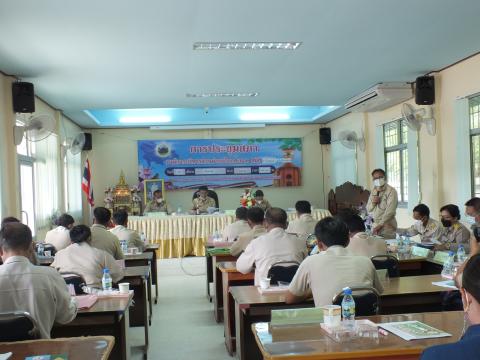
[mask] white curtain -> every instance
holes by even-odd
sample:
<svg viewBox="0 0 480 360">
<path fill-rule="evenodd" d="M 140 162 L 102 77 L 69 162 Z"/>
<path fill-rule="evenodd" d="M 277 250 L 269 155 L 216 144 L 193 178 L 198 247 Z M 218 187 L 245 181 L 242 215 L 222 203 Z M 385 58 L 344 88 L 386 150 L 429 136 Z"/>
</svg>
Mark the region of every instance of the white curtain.
<svg viewBox="0 0 480 360">
<path fill-rule="evenodd" d="M 53 134 L 41 141 L 35 143 L 35 188 L 36 194 L 35 198 L 36 202 L 36 223 L 37 231 L 41 234 L 46 232 L 51 226 L 51 219 L 53 214 L 59 212 L 59 199 L 58 192 L 59 184 L 59 172 L 58 161 L 59 157 L 58 150 L 58 139 L 57 135 Z"/>
<path fill-rule="evenodd" d="M 81 191 L 82 171 L 81 154 L 72 155 L 70 151 L 66 151 L 65 175 L 66 179 L 65 184 L 65 198 L 66 202 L 65 206 L 66 212 L 73 216 L 77 222 L 80 222 L 82 217 L 82 195 Z"/>
<path fill-rule="evenodd" d="M 470 132 L 469 117 L 468 98 L 460 98 L 455 101 L 454 108 L 455 129 L 456 129 L 455 137 L 456 143 L 455 149 L 451 149 L 456 152 L 456 161 L 455 163 L 457 179 L 457 205 L 462 209 L 465 200 L 471 198 L 472 194 L 471 166 L 470 149 Z"/>
<path fill-rule="evenodd" d="M 356 171 L 357 167 L 355 150 L 346 147 L 342 145 L 340 141 L 333 141 L 331 148 L 331 165 L 332 187 L 334 188 L 348 181 L 354 184 L 358 183 L 357 182 L 357 175 Z"/>
</svg>

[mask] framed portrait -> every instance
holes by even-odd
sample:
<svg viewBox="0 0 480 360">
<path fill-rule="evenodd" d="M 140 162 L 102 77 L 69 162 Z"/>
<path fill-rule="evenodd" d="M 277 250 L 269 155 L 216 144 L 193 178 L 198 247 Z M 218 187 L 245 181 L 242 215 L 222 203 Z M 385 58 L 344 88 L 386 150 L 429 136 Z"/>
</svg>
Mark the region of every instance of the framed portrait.
<svg viewBox="0 0 480 360">
<path fill-rule="evenodd" d="M 166 199 L 166 197 L 164 185 L 164 179 L 147 179 L 149 180 L 144 180 L 144 203 L 145 205 L 153 199 L 153 193 L 157 190 L 161 190 L 162 192 L 163 199 Z"/>
</svg>

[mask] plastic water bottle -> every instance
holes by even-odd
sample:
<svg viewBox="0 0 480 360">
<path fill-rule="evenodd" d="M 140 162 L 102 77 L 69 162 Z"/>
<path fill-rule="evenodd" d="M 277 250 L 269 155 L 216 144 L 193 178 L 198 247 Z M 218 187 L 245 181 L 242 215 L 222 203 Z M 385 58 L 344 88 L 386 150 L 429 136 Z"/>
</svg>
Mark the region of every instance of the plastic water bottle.
<svg viewBox="0 0 480 360">
<path fill-rule="evenodd" d="M 180 215 L 183 213 L 183 210 L 181 206 L 179 206 L 177 210 L 177 214 Z"/>
<path fill-rule="evenodd" d="M 120 242 L 122 251 L 125 255 L 128 251 L 128 245 L 126 240 L 121 240 Z"/>
<path fill-rule="evenodd" d="M 451 279 L 453 278 L 454 268 L 454 252 L 452 251 L 450 251 L 448 255 L 448 258 L 445 260 L 441 274 L 441 276 L 445 278 Z"/>
<path fill-rule="evenodd" d="M 344 296 L 341 304 L 342 312 L 342 316 L 344 323 L 345 327 L 351 330 L 355 330 L 355 302 L 352 295 L 352 290 L 348 287 L 343 289 Z"/>
<path fill-rule="evenodd" d="M 404 244 L 403 237 L 398 234 L 397 234 L 396 238 L 397 242 L 397 251 L 399 254 L 403 254 L 405 253 L 405 249 Z"/>
<path fill-rule="evenodd" d="M 367 215 L 365 222 L 366 230 L 366 231 L 368 235 L 372 235 L 372 225 L 373 223 L 371 215 Z"/>
<path fill-rule="evenodd" d="M 463 246 L 463 245 L 460 244 L 458 247 L 457 252 L 457 261 L 461 263 L 463 263 L 466 259 L 467 258 L 465 250 Z"/>
<path fill-rule="evenodd" d="M 108 268 L 104 268 L 103 270 L 102 283 L 102 289 L 105 291 L 111 291 L 112 289 L 112 279 Z"/>
<path fill-rule="evenodd" d="M 411 236 L 407 235 L 404 237 L 404 241 L 405 253 L 410 253 L 411 247 L 411 242 L 410 237 Z"/>
<path fill-rule="evenodd" d="M 38 243 L 37 248 L 37 254 L 38 256 L 42 256 L 43 258 L 44 254 L 44 244 L 42 243 Z"/>
</svg>

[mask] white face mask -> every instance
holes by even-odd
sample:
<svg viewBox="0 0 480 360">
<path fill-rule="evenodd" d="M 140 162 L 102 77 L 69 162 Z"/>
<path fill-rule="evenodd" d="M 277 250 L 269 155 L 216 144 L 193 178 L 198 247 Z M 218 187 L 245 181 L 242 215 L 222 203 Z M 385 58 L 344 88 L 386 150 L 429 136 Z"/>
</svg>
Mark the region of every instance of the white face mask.
<svg viewBox="0 0 480 360">
<path fill-rule="evenodd" d="M 257 203 L 260 204 L 264 201 L 262 200 L 257 200 Z"/>
<path fill-rule="evenodd" d="M 415 225 L 419 226 L 422 225 L 423 225 L 423 221 L 421 220 L 415 220 Z"/>
<path fill-rule="evenodd" d="M 469 224 L 473 224 L 472 225 L 476 223 L 475 217 L 465 214 L 465 222 Z"/>
<path fill-rule="evenodd" d="M 380 179 L 375 179 L 373 182 L 373 183 L 375 187 L 383 187 L 381 186 L 385 185 L 385 179 L 383 178 L 378 178 Z"/>
<path fill-rule="evenodd" d="M 158 198 L 156 199 L 157 203 L 162 203 L 163 202 L 163 198 Z"/>
</svg>

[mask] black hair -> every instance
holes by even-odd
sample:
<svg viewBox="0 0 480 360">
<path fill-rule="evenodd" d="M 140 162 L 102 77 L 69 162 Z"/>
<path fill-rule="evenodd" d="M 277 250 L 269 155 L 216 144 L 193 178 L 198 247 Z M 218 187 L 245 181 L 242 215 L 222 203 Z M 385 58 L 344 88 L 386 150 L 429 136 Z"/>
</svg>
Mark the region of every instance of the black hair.
<svg viewBox="0 0 480 360">
<path fill-rule="evenodd" d="M 417 212 L 418 213 L 422 216 L 426 216 L 429 217 L 430 215 L 430 211 L 428 207 L 424 204 L 418 204 L 413 208 L 413 212 Z"/>
<path fill-rule="evenodd" d="M 8 222 L 10 223 L 5 223 L 0 231 L 0 247 L 5 250 L 21 250 L 26 251 L 30 249 L 32 244 L 32 232 L 28 226 L 19 222 Z"/>
<path fill-rule="evenodd" d="M 462 287 L 470 294 L 474 297 L 476 301 L 480 303 L 480 254 L 475 254 L 468 260 L 465 266 L 462 276 Z"/>
<path fill-rule="evenodd" d="M 259 196 L 263 197 L 264 195 L 263 191 L 261 190 L 256 190 L 254 197 L 259 197 Z"/>
<path fill-rule="evenodd" d="M 317 239 L 328 247 L 336 245 L 346 247 L 349 242 L 349 231 L 346 224 L 338 218 L 326 217 L 318 222 L 315 227 L 315 235 Z"/>
<path fill-rule="evenodd" d="M 480 212 L 480 198 L 476 197 L 474 197 L 466 202 L 465 205 L 466 206 L 470 207 L 474 207 L 474 208 L 476 212 Z"/>
<path fill-rule="evenodd" d="M 445 211 L 446 211 L 451 215 L 449 216 L 457 218 L 457 220 L 460 220 L 461 216 L 460 211 L 457 205 L 451 204 L 449 204 L 442 207 L 441 206 L 440 212 Z"/>
<path fill-rule="evenodd" d="M 353 212 L 341 211 L 335 217 L 344 222 L 346 225 L 350 233 L 363 232 L 365 231 L 365 224 L 362 218 L 358 215 Z"/>
<path fill-rule="evenodd" d="M 11 216 L 10 216 L 2 219 L 1 223 L 1 227 L 2 229 L 4 225 L 8 223 L 21 223 L 21 221 L 15 217 Z"/>
<path fill-rule="evenodd" d="M 247 210 L 247 220 L 248 220 L 255 224 L 262 224 L 264 220 L 265 214 L 265 213 L 261 208 L 257 207 L 252 207 Z"/>
<path fill-rule="evenodd" d="M 56 225 L 59 226 L 67 227 L 71 225 L 75 222 L 74 218 L 70 215 L 66 213 L 64 213 L 58 218 L 57 219 L 55 222 Z"/>
<path fill-rule="evenodd" d="M 386 176 L 386 174 L 384 170 L 380 168 L 376 168 L 378 169 L 375 169 L 372 171 L 371 176 L 373 176 L 376 172 L 380 172 L 385 178 Z"/>
<path fill-rule="evenodd" d="M 69 231 L 71 242 L 73 243 L 77 243 L 88 242 L 91 237 L 91 231 L 89 227 L 85 225 L 76 225 Z"/>
<path fill-rule="evenodd" d="M 286 227 L 287 223 L 287 218 L 288 220 L 287 214 L 283 209 L 275 207 L 271 207 L 273 208 L 268 209 L 265 214 L 265 220 L 269 223 L 275 225 L 282 226 Z"/>
<path fill-rule="evenodd" d="M 158 193 L 162 193 L 162 190 L 160 189 L 158 189 L 154 191 L 153 194 L 154 195 Z"/>
<path fill-rule="evenodd" d="M 206 186 L 201 186 L 198 188 L 198 192 L 199 191 L 203 190 L 208 191 L 208 187 Z"/>
<path fill-rule="evenodd" d="M 116 210 L 113 215 L 113 222 L 117 225 L 126 225 L 126 224 L 128 220 L 128 212 L 123 209 L 118 209 L 120 210 Z"/>
<path fill-rule="evenodd" d="M 310 214 L 311 212 L 311 205 L 308 201 L 304 200 L 301 200 L 296 202 L 295 207 L 296 211 L 301 214 Z"/>
<path fill-rule="evenodd" d="M 111 211 L 104 207 L 98 207 L 96 208 L 95 208 L 93 213 L 94 217 L 99 224 L 103 225 L 107 225 L 109 222 L 111 218 Z"/>
<path fill-rule="evenodd" d="M 235 215 L 236 213 L 236 218 L 242 220 L 247 220 L 247 208 L 243 207 L 238 207 L 236 210 Z"/>
</svg>

